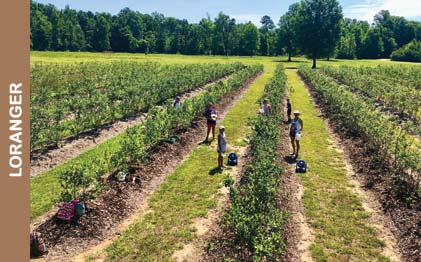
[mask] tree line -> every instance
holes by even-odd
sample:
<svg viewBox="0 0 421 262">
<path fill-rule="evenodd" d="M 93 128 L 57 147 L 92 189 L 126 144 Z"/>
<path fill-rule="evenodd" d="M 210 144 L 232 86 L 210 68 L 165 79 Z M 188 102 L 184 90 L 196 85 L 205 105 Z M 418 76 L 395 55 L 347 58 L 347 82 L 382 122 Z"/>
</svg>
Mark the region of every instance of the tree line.
<svg viewBox="0 0 421 262">
<path fill-rule="evenodd" d="M 158 13 L 144 14 L 126 8 L 121 10 L 116 16 L 108 13 L 96 13 L 74 10 L 67 7 L 60 11 L 52 4 L 45 5 L 31 1 L 31 50 L 74 51 L 92 51 L 99 52 L 106 51 L 144 53 L 167 53 L 174 54 L 178 53 L 196 55 L 202 54 L 223 55 L 275 55 L 280 52 L 274 49 L 276 45 L 273 21 L 268 17 L 262 20 L 263 25 L 259 30 L 252 22 L 240 24 L 222 12 L 213 20 L 208 17 L 195 24 L 191 23 L 184 19 L 179 19 L 168 17 Z"/>
<path fill-rule="evenodd" d="M 304 0 L 290 6 L 288 11 L 275 23 L 268 15 L 262 16 L 260 28 L 250 22 L 246 23 L 239 23 L 233 18 L 221 12 L 213 20 L 209 16 L 196 23 L 190 23 L 185 19 L 166 17 L 159 13 L 145 14 L 125 8 L 116 15 L 102 12 L 98 13 L 73 10 L 67 6 L 61 11 L 52 4 L 46 5 L 31 1 L 30 5 L 31 19 L 31 50 L 72 51 L 88 51 L 101 52 L 105 51 L 143 53 L 161 53 L 199 55 L 239 55 L 243 56 L 264 55 L 286 55 L 290 57 L 296 55 L 306 55 L 314 60 L 314 66 L 316 58 L 389 58 L 394 50 L 408 50 L 408 45 L 413 46 L 413 41 L 421 41 L 421 22 L 407 21 L 404 17 L 393 16 L 387 11 L 381 11 L 374 18 L 374 23 L 343 18 L 341 5 L 335 0 Z"/>
</svg>

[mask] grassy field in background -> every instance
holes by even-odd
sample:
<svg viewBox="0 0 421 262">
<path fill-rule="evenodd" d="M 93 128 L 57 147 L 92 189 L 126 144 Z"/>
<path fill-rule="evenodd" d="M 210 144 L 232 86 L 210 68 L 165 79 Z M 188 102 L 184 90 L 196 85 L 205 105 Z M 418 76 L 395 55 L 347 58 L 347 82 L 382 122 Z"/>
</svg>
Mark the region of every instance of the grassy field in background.
<svg viewBox="0 0 421 262">
<path fill-rule="evenodd" d="M 197 56 L 161 54 L 149 54 L 111 53 L 68 52 L 47 52 L 33 51 L 30 58 L 32 63 L 71 63 L 95 61 L 108 62 L 129 60 L 144 61 L 150 61 L 166 63 L 196 63 L 219 62 L 228 62 L 239 61 L 245 63 L 261 63 L 267 65 L 274 64 L 287 61 L 287 57 L 268 57 L 256 56 L 250 57 L 228 56 Z M 375 66 L 381 64 L 404 64 L 421 65 L 421 63 L 395 62 L 388 60 L 344 60 L 332 59 L 329 61 L 322 59 L 317 61 L 317 65 L 320 66 L 325 64 L 334 65 L 353 65 L 357 66 L 364 65 L 370 65 Z M 311 65 L 312 61 L 302 57 L 294 57 L 292 62 L 285 63 L 285 67 L 296 67 L 298 63 L 304 63 Z"/>
</svg>

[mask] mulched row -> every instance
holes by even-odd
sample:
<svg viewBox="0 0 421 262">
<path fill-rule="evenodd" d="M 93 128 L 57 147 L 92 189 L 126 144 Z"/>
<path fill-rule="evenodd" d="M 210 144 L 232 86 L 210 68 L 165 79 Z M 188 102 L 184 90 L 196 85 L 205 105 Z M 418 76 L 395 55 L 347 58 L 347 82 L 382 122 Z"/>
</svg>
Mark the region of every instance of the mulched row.
<svg viewBox="0 0 421 262">
<path fill-rule="evenodd" d="M 122 119 L 118 119 L 111 123 L 105 124 L 96 129 L 86 130 L 81 133 L 77 136 L 75 135 L 61 140 L 59 147 L 53 146 L 49 146 L 31 152 L 31 177 L 36 176 L 84 152 L 102 142 L 118 135 L 127 128 L 140 123 L 144 119 L 145 119 L 150 108 L 144 108 L 132 116 Z M 225 76 L 214 81 L 210 81 L 203 85 L 180 94 L 182 102 L 200 92 L 202 92 L 211 85 L 228 79 L 234 76 L 236 73 L 232 73 Z M 157 103 L 157 105 L 162 105 L 166 100 Z"/>
<path fill-rule="evenodd" d="M 217 222 L 209 231 L 208 236 L 205 242 L 203 256 L 201 260 L 203 262 L 210 261 L 215 262 L 224 261 L 224 258 L 228 257 L 234 259 L 234 261 L 251 262 L 253 261 L 253 254 L 249 252 L 249 250 L 241 246 L 236 245 L 233 240 L 235 239 L 235 234 L 230 227 L 226 226 L 221 218 Z M 278 149 L 279 155 L 278 161 L 285 166 L 285 172 L 282 176 L 282 181 L 287 172 L 290 176 L 290 171 L 284 163 L 285 159 L 289 156 L 289 152 L 288 139 L 283 139 L 283 141 Z M 290 210 L 289 202 L 288 200 L 290 191 L 282 191 L 278 199 L 279 209 L 286 212 Z M 252 161 L 251 155 L 247 155 L 243 161 L 243 165 L 240 172 L 241 177 L 239 183 L 241 184 L 243 179 L 242 175 L 247 172 L 247 168 L 251 168 L 249 165 Z M 294 262 L 300 260 L 290 260 L 295 256 L 291 253 L 286 252 L 286 254 L 282 255 L 277 258 L 277 261 Z M 282 130 L 282 137 L 288 137 L 288 124 L 283 123 L 280 127 Z M 285 234 L 285 242 L 294 241 L 286 236 L 290 234 Z M 224 214 L 229 211 L 229 205 L 228 203 L 223 212 Z M 292 226 L 285 225 L 285 230 L 292 230 Z"/>
<path fill-rule="evenodd" d="M 149 160 L 128 175 L 128 182 L 108 181 L 108 189 L 99 195 L 96 199 L 87 202 L 87 213 L 77 221 L 70 223 L 63 223 L 54 216 L 37 227 L 34 231 L 40 233 L 47 246 L 49 253 L 44 257 L 48 260 L 60 259 L 78 254 L 90 247 L 99 244 L 112 234 L 117 225 L 139 209 L 146 199 L 164 180 L 167 174 L 176 168 L 206 134 L 206 121 L 205 117 L 198 117 L 187 130 L 181 130 L 176 134 L 180 140 L 174 143 L 162 142 L 153 148 Z M 239 90 L 227 94 L 215 105 L 217 110 L 221 114 L 228 109 L 260 74 L 249 79 Z M 137 178 L 138 183 L 132 183 L 133 178 Z"/>
<path fill-rule="evenodd" d="M 316 93 L 312 91 L 310 85 L 306 83 L 322 113 L 322 117 L 328 119 L 334 132 L 338 135 L 340 139 L 345 151 L 350 158 L 351 162 L 355 169 L 357 176 L 364 188 L 373 192 L 378 201 L 382 206 L 382 212 L 392 220 L 398 232 L 393 231 L 404 261 L 413 262 L 421 262 L 421 198 L 415 193 L 408 190 L 401 190 L 406 187 L 400 179 L 392 176 L 392 167 L 390 161 L 385 160 L 375 151 L 369 147 L 368 141 L 358 134 L 351 132 L 331 115 L 326 105 L 324 105 L 322 100 L 318 98 Z"/>
</svg>

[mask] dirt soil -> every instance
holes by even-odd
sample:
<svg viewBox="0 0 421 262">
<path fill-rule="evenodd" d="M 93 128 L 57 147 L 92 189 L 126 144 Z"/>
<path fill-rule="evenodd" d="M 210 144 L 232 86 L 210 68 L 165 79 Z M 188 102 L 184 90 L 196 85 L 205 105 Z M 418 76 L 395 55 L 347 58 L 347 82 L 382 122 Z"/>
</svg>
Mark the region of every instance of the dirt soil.
<svg viewBox="0 0 421 262">
<path fill-rule="evenodd" d="M 193 241 L 174 253 L 172 257 L 178 262 L 187 261 L 197 262 L 198 261 L 209 261 L 205 259 L 205 244 L 210 232 L 216 231 L 218 225 L 217 224 L 218 220 L 223 214 L 229 202 L 229 188 L 225 187 L 221 187 L 221 188 L 216 196 L 217 202 L 217 207 L 209 211 L 206 217 L 198 219 L 193 223 L 197 230 Z M 247 160 L 249 152 L 249 147 L 241 147 L 243 148 L 232 147 L 233 150 L 239 150 L 239 163 L 244 163 L 230 171 L 230 176 L 234 179 L 235 183 L 239 182 L 241 174 Z"/>
<path fill-rule="evenodd" d="M 393 122 L 400 126 L 407 131 L 409 135 L 413 137 L 414 140 L 419 141 L 421 140 L 421 132 L 420 128 L 416 126 L 417 121 L 418 122 L 417 118 L 411 117 L 411 115 L 403 112 L 398 111 L 387 105 L 385 101 L 380 98 L 374 99 L 372 96 L 365 92 L 355 88 L 346 84 L 342 81 L 326 74 L 323 74 L 332 79 L 335 83 L 348 89 L 353 93 L 358 94 L 356 95 L 360 97 L 367 103 L 373 103 L 377 111 L 387 117 Z"/>
<path fill-rule="evenodd" d="M 236 247 L 231 245 L 233 240 L 235 236 L 231 229 L 226 227 L 223 223 L 221 219 L 224 213 L 228 212 L 229 206 L 229 197 L 225 202 L 225 207 L 220 213 L 219 217 L 208 230 L 207 237 L 201 242 L 206 244 L 202 249 L 202 255 L 199 261 L 204 262 L 210 261 L 215 262 L 223 261 L 223 259 L 227 254 L 231 254 L 227 257 L 234 257 L 240 261 L 252 261 L 251 256 L 247 250 Z M 248 147 L 246 159 L 242 161 L 245 163 L 242 167 L 238 172 L 236 180 L 235 180 L 237 184 L 241 182 L 242 175 L 246 172 L 247 166 L 252 160 L 250 154 L 250 149 Z M 300 260 L 285 260 L 282 258 L 276 261 L 286 261 L 291 262 L 298 261 Z M 280 209 L 285 210 L 281 203 L 283 201 L 280 201 Z M 283 157 L 280 153 L 279 158 L 281 162 Z M 212 247 L 208 246 L 209 243 L 212 243 Z M 284 152 L 280 148 L 278 152 Z M 284 198 L 281 195 L 280 198 Z M 186 261 L 192 261 L 191 259 Z M 239 180 L 237 183 L 237 178 Z"/>
<path fill-rule="evenodd" d="M 305 216 L 305 211 L 301 201 L 301 198 L 304 190 L 296 173 L 295 172 L 295 162 L 289 155 L 292 150 L 292 148 L 289 137 L 289 124 L 285 122 L 281 126 L 283 143 L 280 150 L 283 161 L 282 165 L 284 166 L 285 171 L 282 177 L 282 192 L 280 200 L 280 204 L 283 211 L 288 212 L 290 215 L 286 223 L 285 236 L 287 244 L 287 248 L 285 253 L 281 260 L 287 262 L 312 262 L 313 260 L 309 248 L 314 238 L 311 230 Z"/>
<path fill-rule="evenodd" d="M 147 114 L 147 108 L 134 116 L 126 119 L 120 119 L 113 123 L 104 125 L 96 130 L 87 131 L 77 137 L 75 136 L 60 141 L 60 147 L 47 147 L 41 150 L 38 150 L 31 153 L 31 169 L 30 171 L 31 177 L 36 176 L 78 155 L 111 138 L 116 136 L 128 128 L 138 124 L 146 118 Z M 231 78 L 234 74 L 230 74 L 215 81 L 210 82 L 202 86 L 195 88 L 180 95 L 182 101 L 188 99 L 201 92 L 210 86 L 214 84 Z"/>
<path fill-rule="evenodd" d="M 360 185 L 361 189 L 369 193 L 369 201 L 379 202 L 379 206 L 374 205 L 374 210 L 380 212 L 385 221 L 381 221 L 385 227 L 388 227 L 388 220 L 392 221 L 393 225 L 389 225 L 388 232 L 392 232 L 397 243 L 403 261 L 410 262 L 421 262 L 421 199 L 414 194 L 406 194 L 398 190 L 400 186 L 399 180 L 391 176 L 391 167 L 389 161 L 382 159 L 379 153 L 370 148 L 366 140 L 358 134 L 352 132 L 338 121 L 333 118 L 327 107 L 323 104 L 322 99 L 318 99 L 317 94 L 311 90 L 311 86 L 306 83 L 315 100 L 321 111 L 324 118 L 329 120 L 332 131 L 336 134 L 345 154 L 349 159 L 355 173 L 353 175 Z"/>
<path fill-rule="evenodd" d="M 72 257 L 121 233 L 122 229 L 118 225 L 133 214 L 139 212 L 146 204 L 148 196 L 162 183 L 167 175 L 173 171 L 190 154 L 192 149 L 204 139 L 206 130 L 206 121 L 205 117 L 198 117 L 188 129 L 178 133 L 179 140 L 173 144 L 164 142 L 156 146 L 150 156 L 150 160 L 129 175 L 127 179 L 131 182 L 133 178 L 140 178 L 141 183 L 109 181 L 109 188 L 95 199 L 87 203 L 87 213 L 76 222 L 70 224 L 61 222 L 54 216 L 47 220 L 34 230 L 40 233 L 47 246 L 49 252 L 44 259 L 48 261 L 63 261 L 65 257 L 69 262 Z M 248 88 L 251 83 L 261 74 L 258 74 L 251 78 L 238 90 L 225 95 L 217 104 L 216 108 L 218 112 L 226 113 Z"/>
<path fill-rule="evenodd" d="M 200 242 L 201 247 L 199 252 L 200 255 L 198 260 L 186 260 L 191 261 L 210 262 L 208 261 L 217 262 L 222 261 L 223 256 L 230 253 L 236 248 L 232 247 L 227 247 L 227 243 L 231 243 L 229 241 L 234 238 L 233 232 L 223 226 L 223 224 L 221 220 L 224 214 L 228 211 L 230 203 L 229 196 L 229 189 L 225 187 L 222 189 L 225 190 L 227 195 L 222 198 L 218 204 L 218 210 L 214 213 L 218 213 L 212 218 L 212 222 L 207 228 L 207 232 L 205 236 L 201 237 Z M 251 160 L 250 157 L 250 149 L 248 146 L 243 157 L 241 155 L 240 162 L 244 164 L 232 174 L 234 180 L 236 185 L 241 182 L 241 178 Z M 213 247 L 208 246 L 209 243 L 213 243 Z M 242 256 L 238 256 L 242 258 L 245 256 L 241 255 Z"/>
</svg>

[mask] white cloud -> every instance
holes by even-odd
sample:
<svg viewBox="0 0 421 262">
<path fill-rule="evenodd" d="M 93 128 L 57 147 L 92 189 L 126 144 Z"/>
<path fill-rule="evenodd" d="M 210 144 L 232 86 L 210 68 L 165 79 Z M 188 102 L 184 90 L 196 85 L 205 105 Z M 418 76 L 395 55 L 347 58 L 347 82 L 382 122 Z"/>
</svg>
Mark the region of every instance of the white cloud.
<svg viewBox="0 0 421 262">
<path fill-rule="evenodd" d="M 344 13 L 345 17 L 356 18 L 362 20 L 366 20 L 372 23 L 374 15 L 378 13 L 381 10 L 389 10 L 392 15 L 402 16 L 409 19 L 421 18 L 421 0 L 365 0 L 365 2 L 360 4 L 352 5 L 344 7 Z"/>
</svg>

